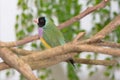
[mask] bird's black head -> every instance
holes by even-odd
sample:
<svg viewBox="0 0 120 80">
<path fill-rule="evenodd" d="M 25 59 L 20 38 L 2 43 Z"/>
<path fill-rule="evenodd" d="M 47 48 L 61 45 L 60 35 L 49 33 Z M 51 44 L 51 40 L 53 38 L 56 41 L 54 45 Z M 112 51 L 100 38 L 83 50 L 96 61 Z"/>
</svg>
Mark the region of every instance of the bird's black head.
<svg viewBox="0 0 120 80">
<path fill-rule="evenodd" d="M 38 25 L 39 27 L 43 27 L 44 26 L 46 22 L 45 17 L 39 17 L 38 20 Z"/>
</svg>

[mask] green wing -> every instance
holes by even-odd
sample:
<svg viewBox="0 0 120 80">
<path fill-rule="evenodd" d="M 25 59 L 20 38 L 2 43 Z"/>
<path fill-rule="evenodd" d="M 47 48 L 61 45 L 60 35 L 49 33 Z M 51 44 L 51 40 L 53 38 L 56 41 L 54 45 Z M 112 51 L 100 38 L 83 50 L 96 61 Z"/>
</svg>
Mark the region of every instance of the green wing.
<svg viewBox="0 0 120 80">
<path fill-rule="evenodd" d="M 48 21 L 44 28 L 43 37 L 45 40 L 51 47 L 55 47 L 56 46 L 65 44 L 65 42 L 64 38 L 62 34 L 51 20 L 48 20 Z"/>
</svg>

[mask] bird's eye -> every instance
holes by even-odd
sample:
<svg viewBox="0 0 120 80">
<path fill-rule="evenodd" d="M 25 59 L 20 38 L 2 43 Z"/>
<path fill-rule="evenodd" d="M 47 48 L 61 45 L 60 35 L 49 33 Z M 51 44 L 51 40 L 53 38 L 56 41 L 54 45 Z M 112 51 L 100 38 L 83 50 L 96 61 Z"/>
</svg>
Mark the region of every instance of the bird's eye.
<svg viewBox="0 0 120 80">
<path fill-rule="evenodd" d="M 46 22 L 45 17 L 42 17 L 38 18 L 38 25 L 39 27 L 43 27 L 44 26 Z"/>
</svg>

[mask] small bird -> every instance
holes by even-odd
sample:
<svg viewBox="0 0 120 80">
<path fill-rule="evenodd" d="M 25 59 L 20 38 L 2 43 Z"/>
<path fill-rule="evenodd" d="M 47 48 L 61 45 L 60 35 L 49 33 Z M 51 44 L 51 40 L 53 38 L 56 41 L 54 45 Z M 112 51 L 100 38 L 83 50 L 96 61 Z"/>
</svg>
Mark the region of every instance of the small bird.
<svg viewBox="0 0 120 80">
<path fill-rule="evenodd" d="M 38 19 L 34 19 L 34 22 L 38 24 L 38 33 L 41 41 L 43 45 L 47 48 L 56 47 L 54 46 L 64 45 L 65 44 L 65 40 L 62 33 L 60 31 L 55 25 L 52 21 L 53 20 L 51 20 L 47 17 L 39 17 Z M 74 67 L 75 67 L 73 59 L 72 58 L 68 60 L 72 65 Z"/>
</svg>

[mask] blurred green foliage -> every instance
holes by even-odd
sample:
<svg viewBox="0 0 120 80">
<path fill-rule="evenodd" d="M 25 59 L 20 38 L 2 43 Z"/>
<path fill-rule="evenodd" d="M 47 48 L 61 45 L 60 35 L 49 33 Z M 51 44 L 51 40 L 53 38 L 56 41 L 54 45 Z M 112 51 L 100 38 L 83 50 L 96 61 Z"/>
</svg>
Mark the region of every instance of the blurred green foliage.
<svg viewBox="0 0 120 80">
<path fill-rule="evenodd" d="M 83 7 L 83 4 L 79 2 L 81 1 L 79 0 L 18 0 L 17 7 L 18 5 L 18 13 L 16 16 L 16 22 L 15 26 L 16 34 L 18 40 L 23 38 L 27 36 L 34 35 L 37 30 L 37 25 L 34 25 L 33 20 L 33 19 L 38 17 L 41 16 L 46 15 L 53 19 L 53 21 L 58 23 L 59 24 L 71 18 L 80 13 Z M 98 11 L 93 12 L 91 16 L 92 18 L 92 26 L 91 33 L 90 31 L 87 35 L 87 37 L 91 37 L 89 36 L 93 35 L 99 31 L 104 28 L 104 26 L 108 24 L 115 16 L 119 14 L 120 11 L 116 12 L 111 10 L 112 4 L 111 6 L 112 1 L 115 1 L 118 6 L 120 7 L 120 0 L 111 0 L 111 1 L 105 8 L 97 10 Z M 74 35 L 76 35 L 80 32 L 82 31 L 80 22 L 75 22 L 75 23 L 66 28 L 62 29 L 61 31 L 62 31 L 67 42 L 73 40 Z M 108 36 L 104 39 L 107 40 L 116 42 L 120 42 L 120 29 L 119 27 L 112 33 L 111 34 L 113 35 L 106 35 Z M 78 76 L 77 76 L 72 67 L 68 64 L 67 69 L 68 79 L 71 80 L 79 80 Z M 108 77 L 111 77 L 111 79 L 114 79 L 114 75 L 112 71 L 113 69 L 113 67 L 108 67 L 104 73 L 103 74 Z M 96 5 L 102 0 L 86 0 L 86 5 L 85 3 L 86 8 L 90 5 Z M 47 78 L 51 72 L 47 69 L 45 69 L 41 71 L 44 71 L 45 73 L 44 75 L 40 75 L 38 76 L 43 80 L 47 79 Z M 35 42 L 32 42 L 31 45 L 32 48 L 37 50 L 42 49 L 43 49 L 42 45 L 39 44 Z M 96 58 L 100 55 L 92 55 L 89 54 L 85 57 L 88 59 L 92 59 L 90 58 L 98 59 Z M 96 70 L 94 71 L 90 71 L 89 74 L 91 77 L 96 71 Z M 91 69 L 92 67 L 92 65 L 88 65 L 88 69 Z M 21 75 L 20 79 L 23 80 L 23 78 Z M 111 57 L 109 58 L 113 59 L 116 57 Z M 38 75 L 40 70 L 39 69 L 38 73 Z M 9 72 L 6 74 L 9 75 Z M 81 65 L 78 66 L 81 67 Z M 112 74 L 112 78 L 111 76 Z"/>
</svg>

